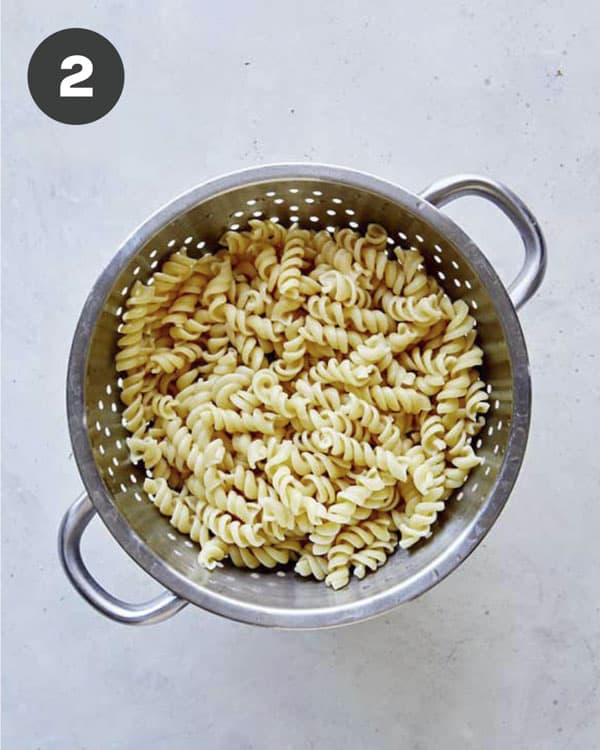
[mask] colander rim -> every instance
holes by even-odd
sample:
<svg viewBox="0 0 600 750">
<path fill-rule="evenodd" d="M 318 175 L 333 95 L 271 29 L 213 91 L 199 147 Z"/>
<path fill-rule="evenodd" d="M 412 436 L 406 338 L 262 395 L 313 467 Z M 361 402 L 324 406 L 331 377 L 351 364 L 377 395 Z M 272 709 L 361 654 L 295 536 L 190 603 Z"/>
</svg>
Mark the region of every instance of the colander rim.
<svg viewBox="0 0 600 750">
<path fill-rule="evenodd" d="M 97 279 L 84 303 L 74 334 L 69 358 L 66 390 L 68 424 L 74 456 L 86 490 L 100 517 L 118 543 L 149 575 L 175 594 L 200 607 L 231 619 L 252 624 L 288 628 L 332 627 L 368 619 L 423 594 L 457 568 L 475 549 L 491 528 L 506 503 L 517 478 L 523 460 L 530 423 L 531 389 L 527 349 L 517 313 L 503 284 L 482 251 L 450 217 L 411 191 L 368 173 L 334 165 L 311 163 L 277 163 L 235 171 L 205 182 L 181 194 L 154 213 L 128 237 Z M 380 592 L 356 601 L 308 608 L 290 608 L 243 602 L 223 595 L 194 583 L 169 565 L 140 538 L 117 508 L 95 462 L 86 424 L 85 401 L 85 378 L 91 333 L 117 278 L 128 261 L 163 227 L 202 202 L 233 189 L 275 180 L 319 180 L 336 183 L 377 194 L 422 219 L 458 248 L 477 273 L 487 290 L 504 331 L 510 358 L 513 378 L 513 412 L 504 458 L 494 485 L 472 521 L 436 559 L 409 578 Z"/>
</svg>

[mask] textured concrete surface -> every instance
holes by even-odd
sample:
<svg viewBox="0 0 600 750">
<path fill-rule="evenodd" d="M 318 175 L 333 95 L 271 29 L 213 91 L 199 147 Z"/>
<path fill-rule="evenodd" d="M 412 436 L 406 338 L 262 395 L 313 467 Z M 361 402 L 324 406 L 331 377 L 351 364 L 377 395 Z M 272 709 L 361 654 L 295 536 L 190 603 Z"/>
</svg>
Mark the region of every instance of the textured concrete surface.
<svg viewBox="0 0 600 750">
<path fill-rule="evenodd" d="M 600 746 L 600 575 L 597 531 L 600 525 L 598 449 L 600 309 L 597 287 L 600 281 L 600 60 L 597 43 L 600 14 L 587 0 L 507 3 L 286 2 L 107 2 L 11 0 L 4 5 L 3 529 L 4 735 L 6 750 L 69 750 L 229 748 L 506 748 L 590 750 Z M 82 489 L 67 435 L 63 391 L 68 350 L 79 310 L 95 278 L 123 238 L 156 207 L 197 182 L 232 169 L 277 160 L 327 161 L 364 169 L 418 190 L 438 176 L 464 171 L 480 172 L 507 182 L 531 204 L 545 231 L 551 256 L 545 285 L 521 316 L 529 347 L 535 395 L 532 431 L 524 468 L 509 505 L 481 548 L 448 580 L 418 600 L 372 622 L 337 631 L 297 633 L 265 631 L 231 623 L 189 607 L 168 623 L 137 631 L 104 620 L 72 591 L 57 563 L 54 540 L 61 514 Z M 70 26 L 86 26 L 107 35 L 121 52 L 127 73 L 123 98 L 106 118 L 86 127 L 58 125 L 37 110 L 26 89 L 26 67 L 32 51 L 44 36 Z M 451 210 L 509 281 L 521 255 L 515 233 L 493 209 L 470 198 Z M 157 590 L 95 522 L 83 545 L 91 568 L 112 591 L 139 600 Z"/>
</svg>

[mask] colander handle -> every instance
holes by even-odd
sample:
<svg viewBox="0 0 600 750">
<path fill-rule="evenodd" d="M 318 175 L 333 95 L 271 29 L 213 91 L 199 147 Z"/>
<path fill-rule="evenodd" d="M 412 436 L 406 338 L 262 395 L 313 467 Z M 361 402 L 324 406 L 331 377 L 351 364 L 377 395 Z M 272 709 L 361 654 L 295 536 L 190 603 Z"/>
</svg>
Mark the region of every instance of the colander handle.
<svg viewBox="0 0 600 750">
<path fill-rule="evenodd" d="M 520 308 L 535 294 L 543 279 L 546 268 L 546 245 L 537 221 L 525 203 L 511 190 L 503 184 L 487 178 L 475 175 L 458 175 L 437 180 L 420 194 L 422 198 L 439 208 L 460 197 L 472 195 L 484 198 L 499 207 L 512 222 L 521 236 L 525 250 L 524 265 L 508 288 L 509 294 L 516 309 Z"/>
<path fill-rule="evenodd" d="M 100 612 L 111 619 L 125 624 L 136 625 L 154 624 L 171 617 L 186 605 L 186 601 L 169 592 L 165 592 L 147 602 L 139 604 L 131 604 L 120 600 L 110 594 L 93 578 L 82 559 L 80 546 L 83 533 L 95 514 L 95 508 L 85 492 L 70 507 L 63 518 L 59 532 L 59 555 L 67 576 L 78 593 Z"/>
</svg>

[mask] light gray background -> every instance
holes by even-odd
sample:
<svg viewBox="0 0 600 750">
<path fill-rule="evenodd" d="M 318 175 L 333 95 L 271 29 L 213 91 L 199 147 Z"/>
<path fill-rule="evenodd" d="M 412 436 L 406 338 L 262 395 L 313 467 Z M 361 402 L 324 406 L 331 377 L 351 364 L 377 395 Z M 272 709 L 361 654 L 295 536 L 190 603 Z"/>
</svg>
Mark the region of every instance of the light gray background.
<svg viewBox="0 0 600 750">
<path fill-rule="evenodd" d="M 3 471 L 4 734 L 6 750 L 249 748 L 507 748 L 588 750 L 600 747 L 598 704 L 600 679 L 599 580 L 600 479 L 598 470 L 600 219 L 600 96 L 599 13 L 588 0 L 535 2 L 255 2 L 12 1 L 4 7 L 4 204 Z M 63 389 L 70 341 L 82 303 L 97 275 L 129 232 L 162 203 L 195 184 L 231 169 L 280 160 L 329 161 L 369 171 L 416 190 L 439 176 L 468 170 L 502 179 L 529 201 L 546 233 L 551 261 L 543 289 L 521 314 L 530 354 L 535 392 L 532 432 L 523 471 L 510 502 L 484 544 L 456 573 L 424 597 L 372 622 L 340 630 L 302 633 L 251 629 L 189 607 L 168 623 L 145 629 L 128 629 L 103 619 L 76 595 L 57 566 L 55 534 L 62 513 L 82 489 L 67 435 Z M 37 110 L 26 89 L 26 67 L 33 50 L 46 35 L 69 26 L 86 26 L 108 36 L 120 51 L 127 71 L 123 97 L 108 117 L 88 126 L 60 126 Z M 470 198 L 450 211 L 488 254 L 508 282 L 521 260 L 518 238 L 494 209 Z M 95 522 L 85 540 L 86 557 L 97 576 L 115 593 L 141 600 L 157 590 Z"/>
</svg>

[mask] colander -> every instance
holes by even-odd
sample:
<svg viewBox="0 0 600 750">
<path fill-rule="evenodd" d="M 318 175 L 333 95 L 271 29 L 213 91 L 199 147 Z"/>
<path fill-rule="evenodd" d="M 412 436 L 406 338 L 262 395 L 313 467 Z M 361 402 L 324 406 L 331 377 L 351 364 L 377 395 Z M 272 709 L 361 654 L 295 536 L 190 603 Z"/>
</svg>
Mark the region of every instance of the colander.
<svg viewBox="0 0 600 750">
<path fill-rule="evenodd" d="M 59 552 L 66 574 L 79 593 L 93 606 L 111 619 L 130 624 L 156 623 L 176 613 L 189 602 L 229 618 L 258 625 L 297 628 L 336 626 L 372 617 L 425 592 L 454 570 L 472 551 L 490 529 L 507 500 L 522 464 L 530 421 L 530 381 L 526 347 L 516 310 L 535 293 L 544 275 L 546 258 L 544 240 L 535 218 L 517 196 L 499 182 L 466 174 L 437 181 L 419 195 L 364 173 L 331 166 L 287 164 L 260 167 L 231 174 L 194 188 L 158 211 L 131 235 L 98 279 L 86 301 L 75 332 L 68 368 L 67 391 L 68 420 L 74 454 L 86 491 L 66 512 L 59 533 Z M 133 282 L 147 279 L 167 255 L 185 245 L 191 254 L 207 252 L 227 228 L 244 227 L 252 217 L 276 218 L 285 225 L 294 222 L 315 229 L 348 226 L 363 231 L 371 221 L 385 225 L 393 241 L 404 248 L 417 248 L 424 256 L 428 271 L 438 278 L 451 297 L 465 299 L 477 322 L 479 342 L 485 353 L 484 377 L 489 386 L 491 409 L 476 446 L 483 461 L 449 502 L 431 538 L 406 551 L 398 550 L 378 571 L 336 592 L 317 582 L 302 579 L 289 570 L 263 572 L 240 570 L 228 565 L 208 573 L 197 565 L 197 546 L 176 531 L 143 495 L 143 470 L 129 463 L 114 362 L 120 313 Z M 507 292 L 496 272 L 471 239 L 439 207 L 465 194 L 489 199 L 509 217 L 519 232 L 525 248 L 524 265 Z M 80 550 L 81 535 L 96 512 L 127 553 L 167 590 L 147 603 L 133 604 L 119 600 L 100 586 L 85 566 Z"/>
</svg>

